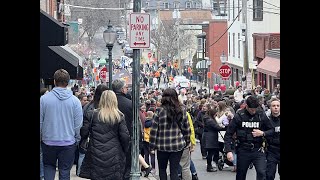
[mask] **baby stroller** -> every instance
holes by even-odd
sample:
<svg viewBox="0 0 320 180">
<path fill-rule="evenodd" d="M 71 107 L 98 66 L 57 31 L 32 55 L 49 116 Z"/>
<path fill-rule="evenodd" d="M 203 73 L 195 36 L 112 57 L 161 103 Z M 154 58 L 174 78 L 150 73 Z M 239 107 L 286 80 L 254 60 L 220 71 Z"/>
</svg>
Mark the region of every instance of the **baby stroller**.
<svg viewBox="0 0 320 180">
<path fill-rule="evenodd" d="M 217 166 L 220 171 L 223 170 L 224 165 L 225 163 L 229 166 L 233 166 L 233 162 L 229 161 L 227 158 L 227 153 L 226 153 L 224 148 L 223 147 L 223 152 L 220 152 L 219 155 L 219 159 L 217 165 Z M 249 165 L 249 169 L 252 169 L 253 168 L 253 164 L 252 163 Z M 219 133 L 222 138 L 224 138 L 220 132 Z M 235 140 L 234 147 L 236 147 L 236 142 Z"/>
<path fill-rule="evenodd" d="M 229 166 L 233 166 L 233 162 L 228 160 L 227 157 L 227 153 L 226 153 L 224 148 L 223 147 L 223 152 L 219 152 L 219 157 L 218 161 L 217 166 L 220 171 L 223 170 L 224 164 L 227 164 Z M 220 136 L 224 139 L 223 135 L 219 132 Z"/>
</svg>

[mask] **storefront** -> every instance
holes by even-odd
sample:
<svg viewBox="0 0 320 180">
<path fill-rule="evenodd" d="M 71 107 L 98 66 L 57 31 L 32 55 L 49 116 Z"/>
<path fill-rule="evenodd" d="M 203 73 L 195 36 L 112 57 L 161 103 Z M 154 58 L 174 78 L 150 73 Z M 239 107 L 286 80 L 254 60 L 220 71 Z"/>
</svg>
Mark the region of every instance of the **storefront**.
<svg viewBox="0 0 320 180">
<path fill-rule="evenodd" d="M 45 11 L 40 10 L 40 79 L 40 83 L 43 83 L 44 86 L 48 86 L 53 85 L 53 76 L 55 71 L 62 68 L 68 71 L 71 79 L 82 79 L 83 77 L 82 58 L 69 47 L 66 45 L 68 42 L 68 30 L 67 26 L 61 23 L 49 15 Z"/>
<path fill-rule="evenodd" d="M 275 49 L 271 50 L 267 50 L 266 53 L 266 57 L 261 61 L 257 67 L 258 77 L 259 84 L 261 84 L 261 86 L 268 89 L 272 92 L 273 92 L 274 86 L 275 88 L 277 84 L 280 84 L 280 49 Z"/>
</svg>

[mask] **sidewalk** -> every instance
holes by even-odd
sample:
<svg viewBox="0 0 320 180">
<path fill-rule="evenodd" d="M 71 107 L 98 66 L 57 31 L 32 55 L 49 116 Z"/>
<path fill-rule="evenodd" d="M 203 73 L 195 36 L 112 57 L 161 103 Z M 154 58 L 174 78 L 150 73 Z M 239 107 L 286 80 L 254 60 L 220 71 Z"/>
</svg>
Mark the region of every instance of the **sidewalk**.
<svg viewBox="0 0 320 180">
<path fill-rule="evenodd" d="M 86 178 L 81 178 L 76 175 L 76 166 L 74 165 L 71 170 L 70 179 L 73 180 L 83 180 Z M 140 176 L 140 180 L 158 180 L 154 177 L 152 177 L 154 176 L 150 173 L 147 179 L 147 177 Z M 59 171 L 56 171 L 56 173 L 55 180 L 59 180 L 58 175 L 59 177 L 58 172 Z"/>
</svg>

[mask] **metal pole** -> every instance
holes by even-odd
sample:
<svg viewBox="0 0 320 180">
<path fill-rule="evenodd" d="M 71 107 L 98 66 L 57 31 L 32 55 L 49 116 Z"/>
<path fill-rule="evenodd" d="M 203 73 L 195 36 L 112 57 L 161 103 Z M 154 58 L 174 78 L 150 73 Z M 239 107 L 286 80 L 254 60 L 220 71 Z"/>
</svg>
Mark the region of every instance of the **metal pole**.
<svg viewBox="0 0 320 180">
<path fill-rule="evenodd" d="M 108 64 L 109 62 L 109 89 L 112 90 L 112 71 L 113 73 L 112 66 L 112 52 L 113 44 L 107 44 L 108 52 L 109 60 Z"/>
<path fill-rule="evenodd" d="M 180 77 L 182 75 L 181 60 L 180 45 L 180 31 L 179 27 L 180 23 L 179 18 L 179 9 L 177 12 L 177 37 L 178 35 L 177 39 L 178 43 L 177 41 L 178 49 L 178 57 L 179 69 L 179 73 Z"/>
<path fill-rule="evenodd" d="M 210 96 L 210 86 L 211 82 L 210 84 L 211 80 L 211 74 L 209 80 L 208 84 L 209 92 L 208 90 L 209 94 L 209 98 Z M 209 72 L 210 74 L 210 65 L 208 65 Z"/>
<path fill-rule="evenodd" d="M 139 100 L 140 80 L 139 82 L 140 72 L 139 68 L 140 62 L 140 49 L 133 49 L 133 68 L 132 72 L 133 76 L 132 84 L 133 92 L 132 102 L 133 112 L 133 134 L 131 148 L 131 154 L 132 158 L 131 165 L 131 180 L 138 180 L 140 179 L 139 160 L 138 161 L 139 153 L 139 139 L 140 134 L 139 123 L 140 123 L 139 116 Z M 134 0 L 133 3 L 133 12 L 141 12 L 141 0 Z"/>
<path fill-rule="evenodd" d="M 249 69 L 248 54 L 247 50 L 248 48 L 247 31 L 247 0 L 242 0 L 242 22 L 244 27 L 242 29 L 242 36 L 244 36 L 243 47 L 243 76 L 247 76 L 248 70 Z M 242 84 L 246 86 L 246 81 Z"/>
<path fill-rule="evenodd" d="M 204 37 L 202 37 L 202 61 L 204 61 L 205 65 L 204 63 L 203 76 L 203 82 L 205 87 L 206 85 L 206 76 L 205 71 L 206 67 L 205 52 L 205 46 L 204 48 L 205 44 L 204 41 Z"/>
</svg>

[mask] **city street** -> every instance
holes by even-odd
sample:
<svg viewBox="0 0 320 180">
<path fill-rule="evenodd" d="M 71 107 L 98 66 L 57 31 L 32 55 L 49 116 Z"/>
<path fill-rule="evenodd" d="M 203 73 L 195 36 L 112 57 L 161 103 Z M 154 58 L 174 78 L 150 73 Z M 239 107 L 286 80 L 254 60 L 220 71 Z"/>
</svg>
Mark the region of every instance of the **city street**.
<svg viewBox="0 0 320 180">
<path fill-rule="evenodd" d="M 235 180 L 235 177 L 236 173 L 232 172 L 231 171 L 232 167 L 226 168 L 221 171 L 213 172 L 207 172 L 206 169 L 206 160 L 203 160 L 200 151 L 200 144 L 198 143 L 197 142 L 196 149 L 192 154 L 192 159 L 195 165 L 198 174 L 199 180 L 210 180 L 214 179 L 221 180 Z M 256 173 L 254 168 L 248 170 L 246 180 L 255 180 L 256 178 Z M 145 180 L 149 179 L 150 180 L 154 180 L 159 179 L 158 169 L 156 166 L 156 178 L 154 177 L 150 174 L 148 178 L 146 178 L 142 176 L 140 178 L 141 180 Z M 71 180 L 81 180 L 84 179 L 77 176 L 76 177 L 75 170 L 75 165 L 74 165 L 71 171 Z M 275 180 L 280 180 L 279 176 L 277 173 Z M 57 172 L 55 180 L 58 180 L 58 174 Z"/>
</svg>

